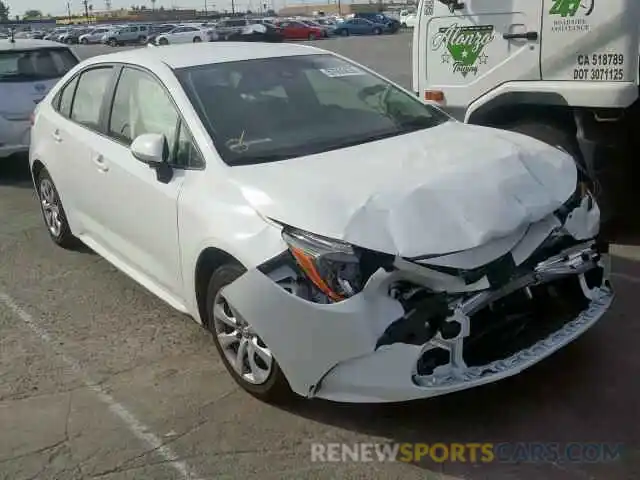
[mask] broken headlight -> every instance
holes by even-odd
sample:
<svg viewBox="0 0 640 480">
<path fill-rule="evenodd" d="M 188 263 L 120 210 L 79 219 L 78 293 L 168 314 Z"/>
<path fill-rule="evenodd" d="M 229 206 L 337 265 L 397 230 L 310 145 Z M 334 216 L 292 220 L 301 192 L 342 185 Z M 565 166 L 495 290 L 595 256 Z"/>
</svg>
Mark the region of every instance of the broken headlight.
<svg viewBox="0 0 640 480">
<path fill-rule="evenodd" d="M 333 301 L 340 301 L 352 296 L 362 290 L 363 284 L 363 278 L 360 267 L 360 261 L 352 246 L 346 243 L 295 229 L 285 228 L 281 234 L 298 265 L 308 279 L 319 290 Z"/>
</svg>

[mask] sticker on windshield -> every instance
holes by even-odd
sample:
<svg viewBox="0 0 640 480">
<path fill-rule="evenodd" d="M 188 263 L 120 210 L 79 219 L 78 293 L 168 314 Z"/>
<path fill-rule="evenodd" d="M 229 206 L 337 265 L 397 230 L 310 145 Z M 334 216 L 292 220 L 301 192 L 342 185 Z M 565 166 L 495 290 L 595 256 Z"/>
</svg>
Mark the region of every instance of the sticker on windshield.
<svg viewBox="0 0 640 480">
<path fill-rule="evenodd" d="M 341 77 L 352 76 L 365 75 L 365 72 L 355 67 L 351 66 L 346 66 L 342 67 L 335 67 L 331 68 L 321 69 L 319 70 L 327 76 L 332 78 Z"/>
</svg>

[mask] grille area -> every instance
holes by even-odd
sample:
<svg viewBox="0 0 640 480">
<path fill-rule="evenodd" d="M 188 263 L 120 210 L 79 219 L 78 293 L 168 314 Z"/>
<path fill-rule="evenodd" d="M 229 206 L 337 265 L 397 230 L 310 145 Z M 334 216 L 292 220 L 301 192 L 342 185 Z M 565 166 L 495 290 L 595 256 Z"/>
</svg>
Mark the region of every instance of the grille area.
<svg viewBox="0 0 640 480">
<path fill-rule="evenodd" d="M 481 366 L 494 361 L 506 358 L 546 338 L 572 320 L 588 307 L 589 302 L 583 293 L 577 276 L 570 276 L 547 283 L 516 291 L 480 310 L 470 318 L 470 335 L 463 340 L 463 358 L 468 367 Z"/>
</svg>

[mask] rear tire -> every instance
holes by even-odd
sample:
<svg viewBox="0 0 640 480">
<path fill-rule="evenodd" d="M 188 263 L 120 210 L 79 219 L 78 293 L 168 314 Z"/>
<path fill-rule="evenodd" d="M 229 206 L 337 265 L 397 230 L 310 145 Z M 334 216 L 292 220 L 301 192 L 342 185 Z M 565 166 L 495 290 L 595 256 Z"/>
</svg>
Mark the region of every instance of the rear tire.
<svg viewBox="0 0 640 480">
<path fill-rule="evenodd" d="M 194 37 L 193 42 L 194 43 L 200 43 L 202 41 L 200 37 Z"/>
<path fill-rule="evenodd" d="M 109 46 L 113 47 L 117 47 L 118 45 L 118 44 L 117 40 L 113 39 L 111 39 L 107 42 Z"/>
<path fill-rule="evenodd" d="M 51 177 L 47 170 L 44 167 L 38 174 L 35 180 L 37 187 L 37 192 L 44 221 L 51 239 L 59 246 L 66 249 L 77 249 L 81 244 L 80 240 L 72 234 L 59 194 Z"/>
<path fill-rule="evenodd" d="M 308 35 L 308 39 L 309 41 L 313 41 L 316 40 L 316 35 L 313 33 L 309 33 Z"/>
<path fill-rule="evenodd" d="M 382 30 L 379 28 L 375 28 L 373 31 L 374 34 L 376 35 L 380 35 L 382 34 Z"/>
<path fill-rule="evenodd" d="M 81 43 L 84 45 L 88 45 L 88 43 L 89 43 L 87 39 L 85 38 L 86 39 L 82 39 Z"/>
<path fill-rule="evenodd" d="M 234 315 L 221 292 L 223 288 L 233 282 L 245 273 L 246 269 L 237 263 L 227 263 L 215 270 L 210 279 L 207 290 L 206 307 L 207 316 L 204 320 L 204 326 L 211 332 L 214 343 L 227 370 L 239 386 L 255 397 L 264 402 L 278 404 L 288 403 L 299 398 L 291 389 L 275 358 L 271 357 L 271 365 L 267 378 L 260 382 L 250 382 L 238 373 L 227 357 L 230 344 L 228 344 L 226 352 L 221 344 L 218 333 L 221 324 L 215 315 L 216 306 L 224 305 L 229 311 L 226 318 L 233 317 L 234 321 L 240 322 L 241 319 Z M 234 327 L 226 327 L 237 332 Z M 258 360 L 261 358 L 254 358 L 254 363 Z M 240 338 L 235 342 L 240 343 Z M 221 322 L 226 326 L 227 322 Z"/>
</svg>

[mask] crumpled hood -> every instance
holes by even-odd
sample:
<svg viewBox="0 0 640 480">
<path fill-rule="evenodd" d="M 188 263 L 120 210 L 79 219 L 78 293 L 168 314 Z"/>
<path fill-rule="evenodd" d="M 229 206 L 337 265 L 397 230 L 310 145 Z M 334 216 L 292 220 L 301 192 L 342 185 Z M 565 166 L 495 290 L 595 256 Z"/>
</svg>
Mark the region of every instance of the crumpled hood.
<svg viewBox="0 0 640 480">
<path fill-rule="evenodd" d="M 295 227 L 363 247 L 405 257 L 442 254 L 475 248 L 493 240 L 504 237 L 542 219 L 560 207 L 576 189 L 577 173 L 573 160 L 559 150 L 520 134 L 450 122 L 431 129 L 335 151 L 278 162 L 230 168 L 231 175 L 249 203 L 263 215 Z"/>
</svg>

